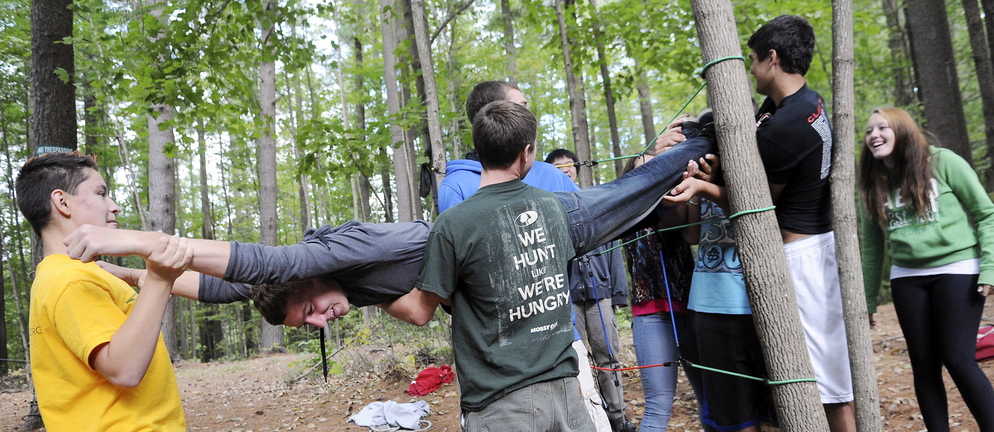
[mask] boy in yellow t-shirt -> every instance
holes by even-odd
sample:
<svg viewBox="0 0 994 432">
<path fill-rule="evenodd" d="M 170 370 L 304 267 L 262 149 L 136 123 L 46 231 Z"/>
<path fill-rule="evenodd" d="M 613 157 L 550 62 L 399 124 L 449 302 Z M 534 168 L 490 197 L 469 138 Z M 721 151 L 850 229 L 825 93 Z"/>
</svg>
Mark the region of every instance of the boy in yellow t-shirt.
<svg viewBox="0 0 994 432">
<path fill-rule="evenodd" d="M 142 282 L 141 294 L 94 263 L 84 263 L 68 258 L 64 238 L 84 224 L 117 228 L 116 215 L 122 210 L 109 198 L 107 185 L 97 171 L 95 160 L 75 153 L 50 153 L 30 159 L 20 171 L 15 186 L 19 208 L 43 242 L 44 259 L 38 266 L 31 292 L 30 315 L 30 354 L 38 405 L 48 431 L 185 431 L 185 418 L 173 369 L 160 333 L 161 323 L 173 283 L 191 261 L 193 252 L 185 239 L 163 236 L 146 259 L 148 271 Z"/>
</svg>

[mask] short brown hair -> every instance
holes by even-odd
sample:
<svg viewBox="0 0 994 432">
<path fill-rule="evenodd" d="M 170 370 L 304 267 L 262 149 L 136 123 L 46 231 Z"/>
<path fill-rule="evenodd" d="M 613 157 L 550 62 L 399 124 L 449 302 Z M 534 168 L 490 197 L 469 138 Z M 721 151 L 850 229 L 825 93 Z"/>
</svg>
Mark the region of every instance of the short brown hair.
<svg viewBox="0 0 994 432">
<path fill-rule="evenodd" d="M 51 219 L 52 210 L 49 197 L 54 190 L 62 190 L 71 195 L 76 195 L 78 186 L 86 180 L 88 176 L 86 169 L 97 170 L 97 163 L 93 157 L 82 155 L 77 152 L 57 152 L 46 154 L 29 159 L 21 169 L 15 183 L 15 187 L 17 206 L 37 234 L 41 236 L 41 231 L 46 227 Z"/>
<path fill-rule="evenodd" d="M 304 280 L 295 280 L 282 283 L 271 283 L 256 285 L 252 286 L 250 290 L 253 304 L 267 322 L 272 325 L 282 325 L 287 318 L 286 309 L 288 299 L 306 289 L 308 281 Z"/>
<path fill-rule="evenodd" d="M 534 146 L 537 133 L 537 121 L 533 114 L 525 107 L 509 101 L 504 100 L 492 102 L 486 105 L 478 112 L 473 120 L 472 129 L 473 140 L 483 169 L 502 169 L 510 167 L 520 154 L 531 146 Z"/>
</svg>

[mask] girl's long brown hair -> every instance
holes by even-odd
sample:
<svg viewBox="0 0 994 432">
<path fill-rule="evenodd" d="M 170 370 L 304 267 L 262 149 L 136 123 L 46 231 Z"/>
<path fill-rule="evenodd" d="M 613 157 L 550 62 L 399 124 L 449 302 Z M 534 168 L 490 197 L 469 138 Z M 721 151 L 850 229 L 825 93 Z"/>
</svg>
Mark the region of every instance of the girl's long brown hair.
<svg viewBox="0 0 994 432">
<path fill-rule="evenodd" d="M 911 205 L 916 215 L 925 218 L 929 211 L 931 187 L 931 173 L 929 161 L 929 141 L 910 115 L 902 109 L 893 107 L 875 108 L 870 114 L 879 114 L 885 118 L 889 127 L 894 133 L 895 139 L 894 148 L 890 156 L 893 168 L 888 168 L 881 160 L 875 159 L 870 150 L 864 147 L 860 160 L 860 186 L 861 200 L 868 217 L 886 229 L 887 218 L 885 212 L 885 205 L 892 189 L 900 188 L 903 201 Z"/>
</svg>

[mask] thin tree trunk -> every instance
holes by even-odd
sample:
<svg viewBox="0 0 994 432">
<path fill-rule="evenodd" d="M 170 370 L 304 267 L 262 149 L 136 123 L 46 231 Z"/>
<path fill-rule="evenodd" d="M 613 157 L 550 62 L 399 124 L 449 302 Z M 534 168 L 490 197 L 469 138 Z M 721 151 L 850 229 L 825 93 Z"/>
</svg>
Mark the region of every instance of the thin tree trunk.
<svg viewBox="0 0 994 432">
<path fill-rule="evenodd" d="M 576 153 L 581 162 L 588 162 L 592 160 L 590 148 L 589 131 L 585 112 L 586 106 L 582 78 L 575 73 L 571 58 L 571 51 L 575 45 L 575 41 L 569 37 L 566 15 L 568 12 L 575 23 L 575 18 L 572 0 L 567 0 L 565 5 L 563 0 L 555 0 L 555 11 L 557 16 L 565 69 L 571 116 L 572 133 Z M 593 185 L 591 166 L 580 166 L 577 173 L 580 180 L 580 187 L 585 188 Z"/>
<path fill-rule="evenodd" d="M 408 50 L 406 54 L 401 54 L 398 58 L 397 64 L 401 65 L 400 70 L 400 104 L 408 112 L 422 112 L 422 106 L 412 106 L 416 101 L 412 95 L 410 85 L 413 76 L 418 103 L 424 103 L 424 87 L 423 80 L 420 74 L 420 64 L 413 32 L 413 16 L 410 5 L 410 0 L 395 0 L 395 4 L 403 10 L 403 19 L 396 19 L 394 27 L 395 41 L 407 41 Z M 409 179 L 406 184 L 409 188 L 412 218 L 419 218 L 422 213 L 421 201 L 419 194 L 419 170 L 416 162 L 417 158 L 416 140 L 419 135 L 425 144 L 430 142 L 423 114 L 417 114 L 417 124 L 405 131 L 403 149 L 406 154 Z"/>
<path fill-rule="evenodd" d="M 423 0 L 412 0 L 411 5 L 413 16 L 415 37 L 424 83 L 424 99 L 426 103 L 428 129 L 430 140 L 431 158 L 430 162 L 433 170 L 434 183 L 432 184 L 433 212 L 437 214 L 437 185 L 441 183 L 445 170 L 445 146 L 442 140 L 439 103 L 438 98 L 437 85 L 435 80 L 433 58 L 430 46 L 428 42 L 428 32 L 426 26 L 425 6 Z"/>
<path fill-rule="evenodd" d="M 615 102 L 608 65 L 603 38 L 603 33 L 601 27 L 602 18 L 596 0 L 590 0 L 590 4 L 594 11 L 595 15 L 592 25 L 597 46 L 598 59 L 602 80 L 610 131 L 613 157 L 618 158 L 622 156 L 621 144 L 615 107 Z M 616 174 L 616 178 L 623 175 L 624 161 L 620 159 L 616 159 L 614 163 Z"/>
<path fill-rule="evenodd" d="M 514 17 L 513 12 L 510 6 L 510 0 L 500 0 L 500 4 L 504 34 L 505 60 L 507 71 L 508 81 L 517 85 L 517 67 L 514 26 Z M 455 25 L 453 25 L 453 34 Z"/>
<path fill-rule="evenodd" d="M 855 144 L 854 135 L 850 133 L 834 133 L 833 138 L 833 165 L 830 178 L 832 200 L 833 228 L 836 241 L 836 254 L 843 304 L 843 311 L 855 401 L 855 409 L 857 430 L 865 432 L 881 431 L 882 427 L 871 337 L 865 295 L 863 288 L 855 202 L 853 195 L 855 188 Z M 855 131 L 854 107 L 855 103 L 854 88 L 853 10 L 851 0 L 833 0 L 833 126 L 836 131 Z"/>
<path fill-rule="evenodd" d="M 893 66 L 892 71 L 895 79 L 894 98 L 896 106 L 907 106 L 915 102 L 914 86 L 909 69 L 909 62 L 910 56 L 907 41 L 907 37 L 900 19 L 900 10 L 897 4 L 897 0 L 882 0 L 884 14 L 886 18 L 889 35 L 888 44 Z"/>
<path fill-rule="evenodd" d="M 360 190 L 362 210 L 362 220 L 368 222 L 371 218 L 370 196 L 372 188 L 368 177 L 364 175 L 360 184 Z M 356 121 L 357 139 L 364 141 L 365 137 L 364 132 L 366 127 L 365 110 L 365 105 L 363 99 L 359 98 L 355 105 Z M 363 62 L 363 45 L 361 41 L 358 37 L 353 37 L 354 53 L 354 58 L 357 71 L 361 69 Z M 362 74 L 357 72 L 354 77 L 357 94 L 364 94 L 364 78 Z M 389 189 L 388 177 L 383 179 L 387 182 L 384 183 L 385 189 Z M 380 146 L 378 150 L 382 151 L 384 147 Z"/>
<path fill-rule="evenodd" d="M 395 55 L 396 47 L 393 31 L 393 6 L 391 0 L 380 0 L 384 57 L 384 78 L 387 95 L 387 107 L 388 115 L 395 116 L 399 114 L 400 110 L 399 95 L 396 76 L 396 59 Z M 401 144 L 393 150 L 393 162 L 397 186 L 398 217 L 400 221 L 409 221 L 413 220 L 412 202 L 414 198 L 412 193 L 411 184 L 410 164 L 404 143 L 404 133 L 401 127 L 395 122 L 391 122 L 391 141 L 393 145 Z M 389 188 L 389 183 L 384 183 L 384 189 Z"/>
<path fill-rule="evenodd" d="M 757 332 L 765 355 L 770 379 L 776 381 L 795 380 L 814 376 L 807 353 L 798 310 L 775 216 L 771 210 L 742 216 L 736 220 L 736 236 Z M 729 202 L 733 213 L 769 207 L 772 201 L 756 143 L 755 122 L 752 117 L 750 85 L 740 60 L 727 60 L 716 64 L 707 71 L 709 105 L 715 108 L 717 136 L 728 185 Z M 742 55 L 731 4 L 726 0 L 694 0 L 692 4 L 704 62 L 724 57 Z M 793 382 L 771 386 L 781 427 L 783 431 L 828 431 L 827 420 L 814 382 Z"/>
<path fill-rule="evenodd" d="M 656 134 L 652 109 L 650 90 L 644 71 L 639 71 L 636 86 L 637 92 L 639 96 L 639 104 L 642 123 L 645 141 L 643 146 L 647 146 L 655 138 Z"/>
<path fill-rule="evenodd" d="M 967 23 L 968 30 L 982 103 L 982 108 L 984 119 L 985 142 L 988 156 L 994 156 L 994 70 L 992 64 L 984 29 L 984 24 L 981 18 L 980 11 L 977 0 L 962 0 Z M 988 167 L 985 171 L 986 190 L 994 190 L 994 168 Z"/>
<path fill-rule="evenodd" d="M 972 152 L 967 130 L 962 97 L 956 67 L 955 53 L 952 44 L 945 2 L 930 0 L 907 0 L 905 11 L 910 31 L 913 62 L 918 79 L 918 87 L 923 103 L 926 128 L 940 138 L 942 145 L 952 150 L 973 166 Z"/>
<path fill-rule="evenodd" d="M 453 112 L 461 112 L 464 110 L 459 106 L 458 97 L 458 90 L 461 84 L 461 76 L 458 72 L 459 67 L 457 59 L 455 55 L 455 45 L 457 25 L 454 20 L 452 24 L 449 28 L 449 42 L 446 52 L 446 63 L 448 78 L 448 101 L 450 108 Z M 454 159 L 460 158 L 463 154 L 462 149 L 461 131 L 464 117 L 460 115 L 456 115 L 450 122 L 448 128 L 448 136 L 452 149 L 451 157 Z"/>
<path fill-rule="evenodd" d="M 260 115 L 264 128 L 263 134 L 258 138 L 258 156 L 260 243 L 264 245 L 273 246 L 277 244 L 278 227 L 277 221 L 276 142 L 276 103 L 275 68 L 272 37 L 274 37 L 276 11 L 277 5 L 275 1 L 266 1 L 264 5 L 264 14 L 261 20 L 263 60 L 260 64 L 260 93 L 259 97 Z M 261 350 L 280 350 L 284 347 L 282 326 L 273 326 L 262 320 L 261 325 Z"/>
</svg>

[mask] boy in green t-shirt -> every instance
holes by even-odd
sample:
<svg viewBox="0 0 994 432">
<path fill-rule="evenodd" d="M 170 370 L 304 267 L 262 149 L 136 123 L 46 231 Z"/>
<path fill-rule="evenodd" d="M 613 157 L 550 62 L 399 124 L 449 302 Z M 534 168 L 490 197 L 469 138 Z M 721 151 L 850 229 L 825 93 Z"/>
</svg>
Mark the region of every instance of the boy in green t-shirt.
<svg viewBox="0 0 994 432">
<path fill-rule="evenodd" d="M 527 108 L 506 100 L 488 103 L 473 119 L 473 141 L 483 166 L 479 191 L 439 216 L 430 232 L 416 287 L 422 292 L 424 311 L 433 311 L 442 298 L 452 302 L 452 341 L 460 371 L 461 403 L 464 430 L 501 429 L 505 430 L 594 431 L 594 427 L 584 407 L 580 390 L 576 352 L 571 347 L 573 336 L 566 269 L 568 260 L 575 254 L 569 233 L 567 213 L 554 194 L 521 183 L 535 161 L 537 121 Z"/>
<path fill-rule="evenodd" d="M 107 185 L 97 171 L 94 159 L 74 153 L 50 153 L 30 159 L 19 172 L 16 183 L 17 205 L 43 242 L 44 260 L 39 264 L 31 290 L 29 322 L 31 327 L 30 354 L 38 405 L 47 431 L 157 430 L 162 431 L 185 431 L 185 418 L 173 369 L 160 333 L 161 323 L 174 280 L 182 273 L 192 258 L 193 250 L 187 247 L 187 240 L 176 237 L 161 237 L 146 258 L 148 269 L 139 295 L 120 279 L 103 270 L 95 263 L 84 263 L 68 258 L 64 239 L 83 224 L 117 228 L 116 216 L 121 210 L 108 195 Z"/>
</svg>

